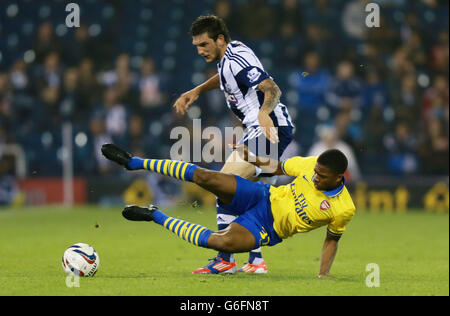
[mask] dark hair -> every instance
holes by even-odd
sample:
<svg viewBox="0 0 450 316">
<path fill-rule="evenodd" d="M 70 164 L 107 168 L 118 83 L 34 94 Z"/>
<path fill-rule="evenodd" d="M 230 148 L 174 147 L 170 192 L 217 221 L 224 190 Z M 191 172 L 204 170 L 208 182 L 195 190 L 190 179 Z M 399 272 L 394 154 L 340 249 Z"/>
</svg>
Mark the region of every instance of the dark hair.
<svg viewBox="0 0 450 316">
<path fill-rule="evenodd" d="M 207 15 L 205 16 L 199 16 L 192 24 L 189 33 L 191 36 L 195 36 L 200 35 L 204 33 L 207 33 L 209 37 L 215 41 L 221 33 L 224 37 L 226 42 L 229 43 L 231 40 L 228 29 L 225 23 L 221 18 L 214 15 Z"/>
<path fill-rule="evenodd" d="M 319 157 L 317 161 L 320 164 L 328 168 L 337 174 L 343 174 L 347 169 L 348 165 L 348 161 L 346 157 L 340 150 L 335 149 L 331 149 L 322 153 Z"/>
</svg>

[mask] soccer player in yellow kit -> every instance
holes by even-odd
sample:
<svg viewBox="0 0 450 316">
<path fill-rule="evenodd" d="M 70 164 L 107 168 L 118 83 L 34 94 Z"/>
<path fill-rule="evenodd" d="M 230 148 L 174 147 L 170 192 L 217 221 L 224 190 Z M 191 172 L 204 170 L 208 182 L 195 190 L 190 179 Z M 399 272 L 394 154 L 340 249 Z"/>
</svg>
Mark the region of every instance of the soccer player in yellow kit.
<svg viewBox="0 0 450 316">
<path fill-rule="evenodd" d="M 222 207 L 234 212 L 238 217 L 224 230 L 213 232 L 205 227 L 167 216 L 153 205 L 149 207 L 129 206 L 125 207 L 122 213 L 126 219 L 134 221 L 153 221 L 171 231 L 184 240 L 195 245 L 220 251 L 236 253 L 249 251 L 262 246 L 272 246 L 297 233 L 305 233 L 322 226 L 327 226 L 327 234 L 322 250 L 320 268 L 318 277 L 328 277 L 330 269 L 337 251 L 338 241 L 355 212 L 355 207 L 345 184 L 344 172 L 346 171 L 348 163 L 344 154 L 337 149 L 327 150 L 318 157 L 293 157 L 282 163 L 269 164 L 274 166 L 272 173 L 278 175 L 284 174 L 296 177 L 294 181 L 287 185 L 276 187 L 259 182 L 255 183 L 235 175 L 204 169 L 192 164 L 180 161 L 147 159 L 136 157 L 112 144 L 107 144 L 102 147 L 102 152 L 105 157 L 118 163 L 130 170 L 138 170 L 143 169 L 159 173 L 185 181 L 193 182 L 216 195 Z M 266 168 L 267 164 L 256 157 L 252 163 L 261 168 Z M 244 157 L 248 161 L 248 149 L 244 146 Z"/>
</svg>

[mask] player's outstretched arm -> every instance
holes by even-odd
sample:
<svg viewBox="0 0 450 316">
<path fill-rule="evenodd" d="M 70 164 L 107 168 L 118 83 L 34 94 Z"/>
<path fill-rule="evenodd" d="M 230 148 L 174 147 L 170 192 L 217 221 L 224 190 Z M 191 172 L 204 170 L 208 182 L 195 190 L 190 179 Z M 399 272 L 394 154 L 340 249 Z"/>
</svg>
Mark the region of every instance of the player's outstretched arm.
<svg viewBox="0 0 450 316">
<path fill-rule="evenodd" d="M 330 278 L 329 272 L 337 252 L 339 238 L 341 237 L 330 234 L 327 230 L 327 234 L 322 250 L 320 266 L 320 271 L 318 275 L 319 278 Z"/>
<path fill-rule="evenodd" d="M 198 99 L 200 95 L 211 90 L 220 88 L 220 81 L 219 74 L 215 75 L 208 80 L 202 84 L 189 91 L 184 93 L 178 98 L 173 106 L 178 114 L 184 115 L 192 104 Z"/>
</svg>

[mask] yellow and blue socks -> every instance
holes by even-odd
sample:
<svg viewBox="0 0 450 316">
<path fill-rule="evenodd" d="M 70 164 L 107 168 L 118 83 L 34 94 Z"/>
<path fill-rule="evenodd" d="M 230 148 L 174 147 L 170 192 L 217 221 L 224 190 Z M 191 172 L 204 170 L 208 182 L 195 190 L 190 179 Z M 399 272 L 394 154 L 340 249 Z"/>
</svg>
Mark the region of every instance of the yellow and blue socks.
<svg viewBox="0 0 450 316">
<path fill-rule="evenodd" d="M 200 225 L 190 223 L 186 221 L 168 216 L 159 210 L 155 210 L 152 214 L 154 221 L 174 233 L 180 238 L 190 243 L 201 247 L 208 248 L 208 242 L 209 236 L 214 232 Z"/>
<path fill-rule="evenodd" d="M 165 159 L 166 160 L 148 159 L 144 159 L 137 157 L 132 157 L 128 165 L 132 170 L 136 170 L 143 169 L 155 172 L 181 180 L 193 182 L 193 176 L 194 172 L 199 166 L 185 162 L 181 161 L 177 161 Z"/>
</svg>

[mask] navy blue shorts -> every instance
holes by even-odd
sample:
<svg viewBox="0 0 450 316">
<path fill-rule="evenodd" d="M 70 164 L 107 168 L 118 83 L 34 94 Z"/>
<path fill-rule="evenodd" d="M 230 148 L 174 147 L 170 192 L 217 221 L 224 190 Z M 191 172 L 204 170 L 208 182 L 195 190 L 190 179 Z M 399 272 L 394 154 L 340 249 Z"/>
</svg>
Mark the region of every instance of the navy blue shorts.
<svg viewBox="0 0 450 316">
<path fill-rule="evenodd" d="M 270 185 L 259 182 L 252 182 L 239 176 L 235 176 L 237 183 L 236 193 L 231 204 L 224 204 L 219 201 L 219 205 L 226 210 L 228 214 L 238 216 L 233 222 L 240 224 L 249 230 L 255 236 L 255 249 L 265 245 L 272 246 L 283 241 L 276 233 L 273 227 L 273 220 L 270 203 Z"/>
<path fill-rule="evenodd" d="M 279 160 L 281 156 L 293 138 L 293 128 L 288 126 L 278 126 L 278 133 L 279 143 L 272 144 L 264 135 L 258 126 L 248 127 L 244 136 L 237 144 L 244 144 L 248 147 L 250 152 L 257 156 L 268 157 L 275 160 Z"/>
</svg>

